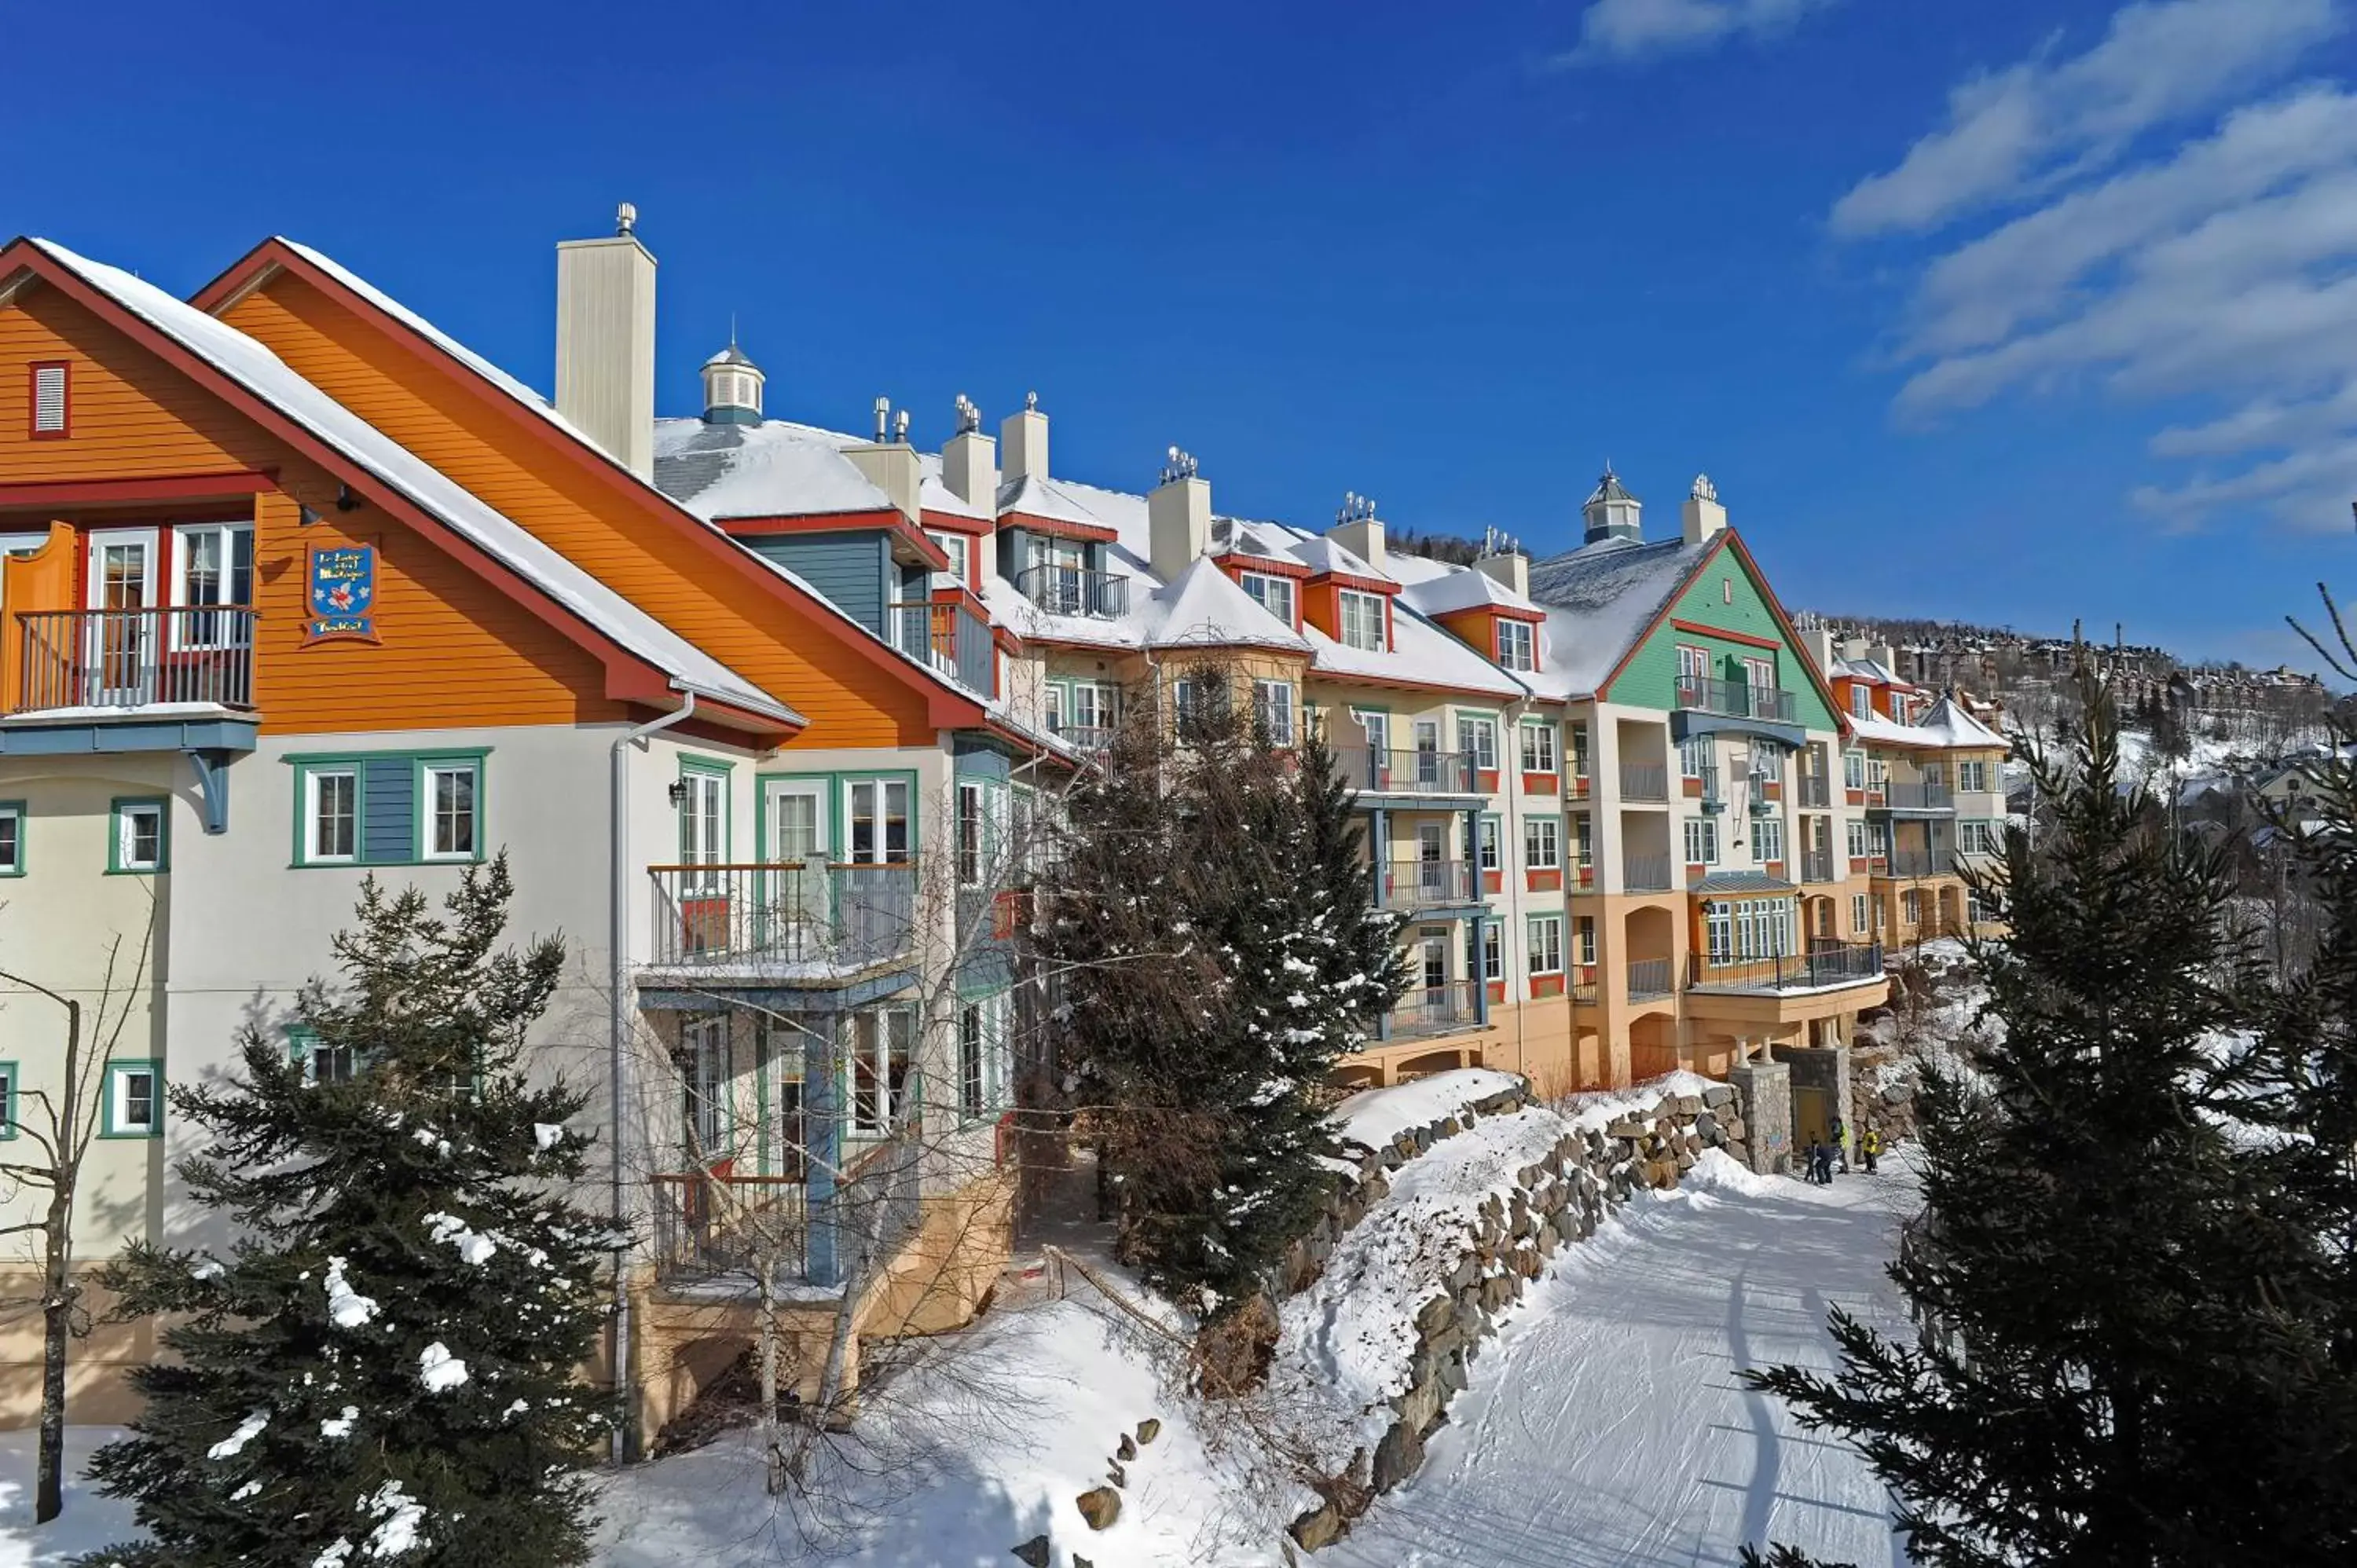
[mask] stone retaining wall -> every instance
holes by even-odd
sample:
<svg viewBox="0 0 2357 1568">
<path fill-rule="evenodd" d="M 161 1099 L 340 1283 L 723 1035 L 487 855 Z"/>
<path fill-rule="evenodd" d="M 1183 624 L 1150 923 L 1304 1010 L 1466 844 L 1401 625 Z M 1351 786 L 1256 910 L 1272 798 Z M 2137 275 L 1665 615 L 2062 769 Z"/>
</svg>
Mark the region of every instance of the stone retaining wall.
<svg viewBox="0 0 2357 1568">
<path fill-rule="evenodd" d="M 1426 1439 L 1468 1381 L 1468 1369 L 1503 1317 L 1559 1249 L 1590 1238 L 1610 1211 L 1641 1187 L 1674 1188 L 1706 1148 L 1720 1147 L 1747 1163 L 1734 1089 L 1715 1083 L 1697 1094 L 1666 1095 L 1600 1129 L 1567 1129 L 1545 1158 L 1515 1171 L 1510 1193 L 1488 1198 L 1463 1237 L 1456 1263 L 1438 1279 L 1415 1319 L 1416 1343 L 1407 1391 L 1392 1402 L 1394 1417 L 1369 1462 L 1319 1488 L 1328 1500 L 1293 1521 L 1289 1533 L 1301 1547 L 1313 1551 L 1338 1538 L 1375 1497 L 1394 1487 L 1422 1465 Z M 1388 1175 L 1480 1116 L 1514 1113 L 1531 1102 L 1527 1088 L 1501 1092 L 1469 1107 L 1469 1116 L 1451 1116 L 1405 1133 L 1364 1157 L 1359 1173 L 1288 1257 L 1285 1283 L 1296 1292 L 1316 1280 L 1338 1239 L 1389 1191 Z"/>
</svg>

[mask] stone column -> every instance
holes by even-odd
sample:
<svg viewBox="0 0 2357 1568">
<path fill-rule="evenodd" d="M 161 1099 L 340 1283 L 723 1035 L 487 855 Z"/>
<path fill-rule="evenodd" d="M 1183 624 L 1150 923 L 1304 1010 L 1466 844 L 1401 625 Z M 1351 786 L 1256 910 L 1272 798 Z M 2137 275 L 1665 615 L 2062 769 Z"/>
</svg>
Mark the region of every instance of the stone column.
<svg viewBox="0 0 2357 1568">
<path fill-rule="evenodd" d="M 1736 1091 L 1746 1131 L 1750 1167 L 1757 1173 L 1766 1175 L 1785 1173 L 1792 1144 L 1792 1105 L 1790 1067 L 1762 1056 L 1741 1063 L 1731 1069 L 1727 1079 Z"/>
</svg>

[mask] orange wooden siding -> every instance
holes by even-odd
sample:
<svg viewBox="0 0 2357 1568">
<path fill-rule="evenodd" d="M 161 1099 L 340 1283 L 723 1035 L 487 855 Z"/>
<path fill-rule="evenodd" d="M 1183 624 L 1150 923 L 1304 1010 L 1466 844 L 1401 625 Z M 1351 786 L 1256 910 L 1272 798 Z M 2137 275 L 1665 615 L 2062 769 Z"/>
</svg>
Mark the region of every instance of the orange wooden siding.
<svg viewBox="0 0 2357 1568">
<path fill-rule="evenodd" d="M 347 514 L 333 510 L 337 482 L 143 348 L 53 289 L 35 287 L 0 309 L 0 483 L 55 482 L 274 468 L 281 490 L 255 497 L 256 701 L 273 734 L 592 722 L 621 717 L 624 706 L 607 698 L 603 663 L 428 540 L 372 508 Z M 377 547 L 379 646 L 346 642 L 300 647 L 307 596 L 307 546 L 367 542 Z M 27 439 L 27 365 L 61 357 L 73 362 L 71 437 L 37 442 Z M 83 527 L 110 521 L 102 510 L 59 508 Z M 324 521 L 301 529 L 296 497 L 309 500 Z M 17 515 L 9 526 L 38 527 L 50 520 Z M 70 585 L 59 606 L 75 607 Z"/>
<path fill-rule="evenodd" d="M 925 746 L 936 739 L 925 696 L 903 676 L 842 646 L 836 629 L 814 625 L 759 583 L 713 560 L 665 516 L 669 504 L 652 497 L 635 507 L 571 459 L 503 431 L 500 413 L 486 408 L 470 373 L 443 361 L 440 349 L 412 352 L 301 278 L 283 272 L 226 308 L 223 318 L 264 343 L 300 373 L 616 590 L 806 715 L 811 722 L 797 742 L 810 746 Z"/>
</svg>

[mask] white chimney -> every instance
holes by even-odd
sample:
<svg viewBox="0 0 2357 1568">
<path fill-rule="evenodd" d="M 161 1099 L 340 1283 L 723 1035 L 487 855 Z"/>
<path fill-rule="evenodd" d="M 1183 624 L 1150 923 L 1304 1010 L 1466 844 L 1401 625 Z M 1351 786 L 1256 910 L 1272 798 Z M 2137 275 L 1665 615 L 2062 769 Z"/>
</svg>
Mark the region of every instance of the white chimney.
<svg viewBox="0 0 2357 1568">
<path fill-rule="evenodd" d="M 1715 486 L 1706 475 L 1697 474 L 1682 511 L 1684 542 L 1689 544 L 1702 543 L 1727 529 L 1727 510 L 1720 502 Z"/>
<path fill-rule="evenodd" d="M 1368 563 L 1377 572 L 1386 572 L 1384 525 L 1375 514 L 1372 499 L 1351 493 L 1348 494 L 1332 528 L 1328 531 L 1327 537 Z"/>
<path fill-rule="evenodd" d="M 610 238 L 560 242 L 558 252 L 555 403 L 557 412 L 644 480 L 653 472 L 656 261 L 634 236 L 635 209 L 626 202 L 618 209 L 618 232 Z"/>
<path fill-rule="evenodd" d="M 998 478 L 996 443 L 979 431 L 979 410 L 961 393 L 956 402 L 956 432 L 942 449 L 942 472 L 944 486 L 959 499 L 989 513 L 995 513 Z"/>
<path fill-rule="evenodd" d="M 1211 528 L 1210 483 L 1198 478 L 1195 458 L 1172 447 L 1159 485 L 1147 498 L 1151 566 L 1166 583 L 1172 581 L 1209 551 Z"/>
<path fill-rule="evenodd" d="M 1814 660 L 1821 673 L 1830 675 L 1838 656 L 1831 630 L 1820 625 L 1809 628 L 1803 633 L 1803 646 Z"/>
<path fill-rule="evenodd" d="M 1006 478 L 1010 481 L 1030 477 L 1049 477 L 1049 417 L 1038 410 L 1037 392 L 1027 393 L 1025 408 L 1002 421 L 1001 437 Z"/>
<path fill-rule="evenodd" d="M 1474 562 L 1475 569 L 1523 598 L 1528 598 L 1528 557 L 1517 550 L 1505 553 L 1484 554 Z"/>
<path fill-rule="evenodd" d="M 907 413 L 901 412 L 897 436 L 890 424 L 892 413 L 888 398 L 876 399 L 876 440 L 845 447 L 842 452 L 866 478 L 883 491 L 894 506 L 912 523 L 921 523 L 921 464 L 914 449 L 907 440 Z"/>
</svg>

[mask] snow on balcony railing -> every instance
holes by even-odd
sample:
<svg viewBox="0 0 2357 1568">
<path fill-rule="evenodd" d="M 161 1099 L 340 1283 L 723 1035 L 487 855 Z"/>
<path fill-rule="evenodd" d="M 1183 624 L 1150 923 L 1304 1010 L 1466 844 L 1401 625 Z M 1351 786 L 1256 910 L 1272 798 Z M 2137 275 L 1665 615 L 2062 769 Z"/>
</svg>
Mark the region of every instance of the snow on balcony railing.
<svg viewBox="0 0 2357 1568">
<path fill-rule="evenodd" d="M 159 704 L 210 704 L 235 708 L 252 708 L 255 611 L 242 607 L 170 607 L 149 608 L 18 612 L 19 661 L 15 691 L 6 693 L 8 712 L 18 714 L 63 709 L 130 709 Z"/>
</svg>

